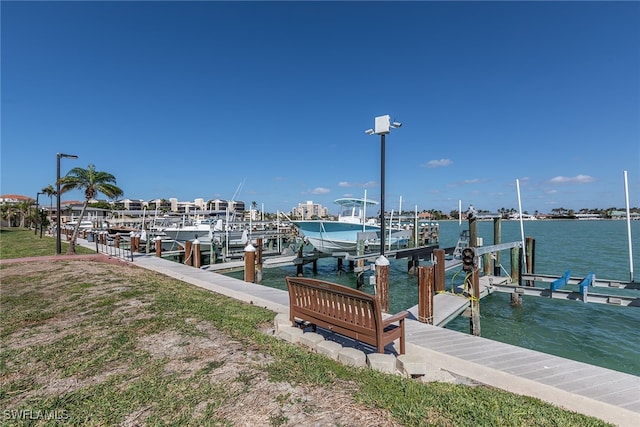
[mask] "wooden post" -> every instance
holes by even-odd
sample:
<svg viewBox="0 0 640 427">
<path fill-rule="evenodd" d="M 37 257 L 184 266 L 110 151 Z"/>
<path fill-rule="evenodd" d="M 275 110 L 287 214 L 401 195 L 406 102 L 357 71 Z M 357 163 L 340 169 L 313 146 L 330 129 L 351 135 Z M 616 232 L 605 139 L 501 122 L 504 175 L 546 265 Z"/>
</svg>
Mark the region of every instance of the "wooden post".
<svg viewBox="0 0 640 427">
<path fill-rule="evenodd" d="M 343 266 L 343 259 L 339 257 L 337 259 L 337 266 L 339 275 L 342 270 Z"/>
<path fill-rule="evenodd" d="M 388 313 L 389 309 L 389 283 L 388 285 L 390 263 L 384 255 L 380 255 L 375 262 L 376 295 L 380 303 L 382 312 Z"/>
<path fill-rule="evenodd" d="M 470 333 L 475 336 L 481 336 L 480 317 L 480 303 L 479 280 L 479 270 L 476 266 L 473 270 L 468 280 L 470 281 L 469 286 L 471 301 Z"/>
<path fill-rule="evenodd" d="M 511 249 L 511 273 L 512 281 L 519 286 L 520 282 L 520 257 L 521 249 L 517 247 Z M 511 293 L 511 306 L 516 307 L 522 306 L 522 297 L 519 293 Z"/>
<path fill-rule="evenodd" d="M 477 220 L 474 215 L 474 217 L 468 221 L 469 225 L 469 246 L 472 247 L 477 247 L 478 236 L 477 231 Z"/>
<path fill-rule="evenodd" d="M 364 259 L 357 259 L 357 265 L 358 269 L 356 283 L 358 289 L 362 289 L 364 285 Z M 364 255 L 364 241 L 358 239 L 356 249 L 357 247 L 357 255 Z"/>
<path fill-rule="evenodd" d="M 257 245 L 256 252 L 256 283 L 261 284 L 262 280 L 263 268 L 263 238 L 257 238 L 256 241 Z"/>
<path fill-rule="evenodd" d="M 433 325 L 434 291 L 435 270 L 433 266 L 418 266 L 418 321 L 432 325 Z"/>
<path fill-rule="evenodd" d="M 248 243 L 244 250 L 245 265 L 244 274 L 244 281 L 247 282 L 253 283 L 255 279 L 255 260 L 256 250 L 251 243 Z"/>
<path fill-rule="evenodd" d="M 297 262 L 298 260 L 297 269 L 297 276 L 299 277 L 303 277 L 304 258 L 303 257 L 303 246 L 302 243 L 298 249 L 298 257 Z"/>
<path fill-rule="evenodd" d="M 535 239 L 531 237 L 526 237 L 526 243 L 525 241 L 526 249 L 526 258 L 527 262 L 526 271 L 529 274 L 533 274 L 535 271 Z M 528 286 L 533 286 L 534 282 L 530 280 L 525 284 Z"/>
<path fill-rule="evenodd" d="M 157 257 L 161 257 L 162 253 L 162 241 L 160 236 L 157 236 L 155 239 L 155 252 Z"/>
<path fill-rule="evenodd" d="M 435 276 L 435 292 L 445 292 L 445 251 L 442 249 L 437 249 L 433 251 L 436 260 L 434 278 Z"/>
<path fill-rule="evenodd" d="M 502 218 L 494 218 L 494 245 L 497 245 L 501 243 L 501 234 Z M 495 258 L 493 264 L 493 276 L 501 276 L 501 253 L 502 252 L 498 251 L 494 254 Z"/>
<path fill-rule="evenodd" d="M 193 264 L 193 259 L 192 254 L 193 256 L 192 247 L 192 242 L 188 239 L 185 243 L 184 264 L 190 266 L 194 265 Z"/>
<path fill-rule="evenodd" d="M 489 276 L 487 275 L 491 275 L 492 271 L 492 265 L 491 261 L 492 257 L 492 253 L 487 253 L 482 256 L 483 258 L 483 274 Z"/>
<path fill-rule="evenodd" d="M 200 268 L 201 266 L 201 245 L 198 239 L 197 238 L 193 240 L 192 247 L 192 265 L 196 268 Z"/>
<path fill-rule="evenodd" d="M 116 235 L 114 238 L 114 244 L 115 248 L 119 248 L 120 246 L 120 236 L 121 235 L 117 234 Z"/>
<path fill-rule="evenodd" d="M 143 251 L 141 247 L 141 235 L 140 233 L 136 233 L 136 246 L 137 252 L 142 253 L 143 253 Z"/>
<path fill-rule="evenodd" d="M 408 274 L 410 275 L 414 275 L 418 274 L 419 262 L 419 257 L 415 255 L 414 255 L 408 258 Z"/>
</svg>

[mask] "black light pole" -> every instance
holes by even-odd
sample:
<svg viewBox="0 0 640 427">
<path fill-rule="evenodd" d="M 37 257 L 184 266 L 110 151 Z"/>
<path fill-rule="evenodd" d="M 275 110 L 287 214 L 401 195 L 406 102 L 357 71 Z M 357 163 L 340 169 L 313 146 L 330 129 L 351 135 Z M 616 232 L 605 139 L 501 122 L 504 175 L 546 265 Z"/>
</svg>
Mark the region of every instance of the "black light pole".
<svg viewBox="0 0 640 427">
<path fill-rule="evenodd" d="M 66 154 L 57 153 L 57 168 L 56 191 L 56 196 L 57 202 L 56 206 L 57 210 L 56 229 L 56 254 L 61 254 L 61 234 L 60 213 L 61 209 L 60 196 L 60 159 L 63 158 L 77 159 L 79 156 Z"/>
<path fill-rule="evenodd" d="M 35 233 L 33 234 L 37 235 L 38 231 L 38 220 L 42 218 L 41 217 L 39 207 L 39 195 L 43 194 L 45 194 L 41 192 L 37 192 L 36 203 L 36 212 L 35 229 Z"/>
<path fill-rule="evenodd" d="M 369 135 L 377 134 L 381 136 L 381 177 L 380 179 L 381 183 L 380 206 L 381 213 L 380 216 L 381 228 L 380 251 L 380 255 L 384 256 L 385 248 L 385 231 L 386 227 L 385 218 L 385 143 L 385 135 L 389 133 L 391 128 L 398 128 L 402 126 L 402 124 L 398 122 L 391 122 L 390 115 L 386 115 L 382 116 L 375 117 L 375 128 L 364 132 Z"/>
<path fill-rule="evenodd" d="M 384 132 L 381 136 L 381 168 L 380 166 L 381 174 L 381 194 L 380 198 L 381 214 L 381 228 L 380 255 L 384 255 L 385 251 L 385 229 L 386 225 L 385 218 L 385 136 Z"/>
</svg>

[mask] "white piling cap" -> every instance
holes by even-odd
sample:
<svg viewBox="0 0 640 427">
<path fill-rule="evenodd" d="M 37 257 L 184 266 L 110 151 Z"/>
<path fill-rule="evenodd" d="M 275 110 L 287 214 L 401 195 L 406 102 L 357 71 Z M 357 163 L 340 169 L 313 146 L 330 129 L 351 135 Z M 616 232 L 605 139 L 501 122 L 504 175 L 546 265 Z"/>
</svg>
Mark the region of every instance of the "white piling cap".
<svg viewBox="0 0 640 427">
<path fill-rule="evenodd" d="M 389 266 L 390 264 L 389 260 L 383 255 L 381 255 L 376 259 L 375 264 L 377 266 Z"/>
<path fill-rule="evenodd" d="M 155 239 L 156 241 L 161 240 L 162 240 L 161 236 L 156 236 Z"/>
<path fill-rule="evenodd" d="M 249 242 L 245 248 L 244 247 L 244 252 L 256 252 L 256 250 L 254 246 L 250 243 Z"/>
<path fill-rule="evenodd" d="M 197 237 L 193 240 L 192 244 L 198 244 L 199 246 L 200 242 L 197 238 Z"/>
</svg>

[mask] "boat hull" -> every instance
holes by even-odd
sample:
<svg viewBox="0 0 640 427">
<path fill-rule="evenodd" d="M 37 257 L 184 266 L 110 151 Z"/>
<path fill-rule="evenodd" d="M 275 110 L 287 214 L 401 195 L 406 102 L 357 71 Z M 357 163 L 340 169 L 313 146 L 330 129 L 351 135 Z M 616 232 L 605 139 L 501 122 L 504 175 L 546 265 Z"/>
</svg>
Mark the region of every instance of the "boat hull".
<svg viewBox="0 0 640 427">
<path fill-rule="evenodd" d="M 380 227 L 371 225 L 354 224 L 350 223 L 334 221 L 315 221 L 295 221 L 293 222 L 308 241 L 314 248 L 320 252 L 330 254 L 343 251 L 352 252 L 356 251 L 357 246 L 358 234 L 364 232 L 371 232 L 376 233 L 379 237 Z M 370 245 L 380 244 L 377 236 L 367 242 Z"/>
</svg>

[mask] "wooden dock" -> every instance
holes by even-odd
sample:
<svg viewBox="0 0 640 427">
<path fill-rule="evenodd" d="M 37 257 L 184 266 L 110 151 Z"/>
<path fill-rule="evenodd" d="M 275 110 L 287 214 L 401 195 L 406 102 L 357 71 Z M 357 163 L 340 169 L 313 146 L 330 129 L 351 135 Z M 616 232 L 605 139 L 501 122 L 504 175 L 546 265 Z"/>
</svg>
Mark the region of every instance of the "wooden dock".
<svg viewBox="0 0 640 427">
<path fill-rule="evenodd" d="M 434 295 L 433 325 L 442 327 L 463 313 L 470 307 L 470 301 L 468 297 L 463 294 L 461 288 L 457 287 L 454 292 L 445 292 Z M 480 278 L 480 300 L 494 291 L 491 285 L 500 284 L 504 284 L 508 282 L 508 278 L 495 276 L 484 276 Z M 418 306 L 416 305 L 407 310 L 417 319 L 418 317 Z M 454 263 L 452 268 L 458 265 L 459 261 Z"/>
</svg>

